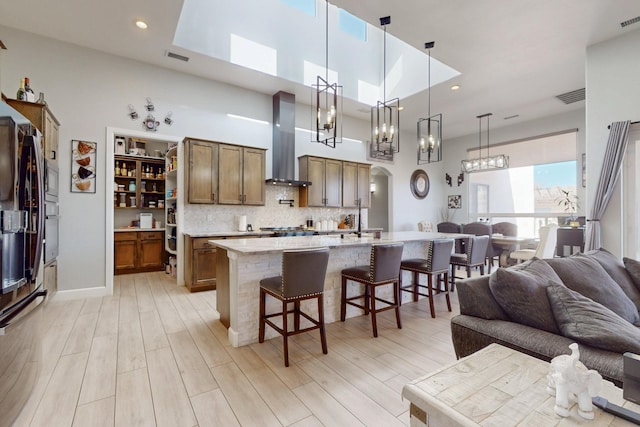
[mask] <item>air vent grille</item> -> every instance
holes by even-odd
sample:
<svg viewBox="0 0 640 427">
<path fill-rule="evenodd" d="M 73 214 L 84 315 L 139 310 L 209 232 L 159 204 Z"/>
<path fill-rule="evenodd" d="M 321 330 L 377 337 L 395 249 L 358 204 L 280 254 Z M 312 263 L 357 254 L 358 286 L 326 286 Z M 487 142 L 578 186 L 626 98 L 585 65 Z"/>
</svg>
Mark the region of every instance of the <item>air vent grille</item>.
<svg viewBox="0 0 640 427">
<path fill-rule="evenodd" d="M 581 101 L 584 101 L 586 93 L 585 88 L 572 91 L 562 94 L 556 96 L 556 98 L 566 104 L 570 104 Z"/>
<path fill-rule="evenodd" d="M 620 24 L 622 28 L 640 22 L 640 16 L 621 22 Z"/>
<path fill-rule="evenodd" d="M 180 60 L 186 62 L 188 62 L 190 58 L 186 56 L 182 55 L 169 51 L 167 51 L 166 56 L 175 59 Z"/>
</svg>

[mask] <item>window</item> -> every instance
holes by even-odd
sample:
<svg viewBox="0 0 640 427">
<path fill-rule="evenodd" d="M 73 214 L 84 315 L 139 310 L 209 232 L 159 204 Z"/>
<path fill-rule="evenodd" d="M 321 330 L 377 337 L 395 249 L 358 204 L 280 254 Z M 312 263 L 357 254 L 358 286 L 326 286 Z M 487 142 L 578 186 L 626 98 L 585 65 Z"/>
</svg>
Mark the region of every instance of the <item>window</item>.
<svg viewBox="0 0 640 427">
<path fill-rule="evenodd" d="M 366 23 L 362 20 L 342 9 L 339 9 L 339 29 L 346 33 L 351 35 L 363 41 L 367 41 Z"/>
<path fill-rule="evenodd" d="M 316 0 L 280 0 L 284 3 L 290 6 L 300 10 L 305 13 L 311 16 L 316 16 Z"/>
<path fill-rule="evenodd" d="M 519 236 L 536 236 L 539 226 L 549 223 L 557 223 L 563 221 L 563 217 L 567 217 L 578 213 L 566 211 L 564 205 L 560 201 L 564 191 L 568 192 L 571 198 L 577 197 L 577 190 L 576 131 L 566 133 L 493 146 L 490 152 L 509 155 L 512 168 L 479 172 L 469 174 L 469 216 L 471 220 L 491 218 L 491 222 L 509 221 L 517 223 Z M 470 150 L 469 158 L 478 157 L 478 150 Z"/>
</svg>

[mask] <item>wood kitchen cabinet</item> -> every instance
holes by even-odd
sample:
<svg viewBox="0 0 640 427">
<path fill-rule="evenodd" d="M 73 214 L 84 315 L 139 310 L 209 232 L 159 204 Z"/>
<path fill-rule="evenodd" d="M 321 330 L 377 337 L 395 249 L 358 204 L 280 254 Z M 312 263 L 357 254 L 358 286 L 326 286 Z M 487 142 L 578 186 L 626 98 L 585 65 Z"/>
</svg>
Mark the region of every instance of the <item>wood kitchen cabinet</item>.
<svg viewBox="0 0 640 427">
<path fill-rule="evenodd" d="M 42 145 L 45 159 L 57 162 L 59 139 L 59 128 L 60 124 L 46 104 L 35 103 L 11 99 L 5 101 L 12 107 L 18 111 L 31 121 L 34 125 L 42 134 Z"/>
<path fill-rule="evenodd" d="M 300 187 L 299 191 L 300 197 L 299 203 L 300 207 L 342 207 L 342 161 L 333 159 L 309 156 L 303 156 L 299 158 L 299 172 L 300 180 L 311 181 L 312 185 L 305 187 Z"/>
<path fill-rule="evenodd" d="M 371 165 L 352 162 L 343 162 L 343 201 L 342 206 L 348 208 L 357 208 L 359 199 L 363 208 L 368 208 L 370 204 L 370 173 Z"/>
<path fill-rule="evenodd" d="M 114 233 L 114 274 L 122 274 L 163 270 L 165 261 L 164 240 L 164 231 L 127 231 Z"/>
<path fill-rule="evenodd" d="M 243 205 L 265 205 L 265 150 L 226 144 L 219 144 L 219 204 Z"/>
<path fill-rule="evenodd" d="M 185 236 L 185 285 L 191 292 L 216 289 L 216 248 L 207 242 L 213 237 L 197 237 Z"/>
<path fill-rule="evenodd" d="M 192 139 L 186 139 L 188 150 L 188 162 L 189 166 L 186 170 L 188 187 L 188 199 L 189 203 L 213 204 L 218 202 L 218 181 L 219 147 L 218 143 L 207 141 Z"/>
</svg>

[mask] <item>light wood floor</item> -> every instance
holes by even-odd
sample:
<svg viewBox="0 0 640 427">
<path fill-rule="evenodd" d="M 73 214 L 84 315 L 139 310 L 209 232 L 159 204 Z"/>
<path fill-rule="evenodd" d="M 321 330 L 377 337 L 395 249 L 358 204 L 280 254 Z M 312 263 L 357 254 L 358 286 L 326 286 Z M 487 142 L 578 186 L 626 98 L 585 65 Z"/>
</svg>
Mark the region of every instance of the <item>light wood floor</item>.
<svg viewBox="0 0 640 427">
<path fill-rule="evenodd" d="M 290 339 L 290 368 L 283 366 L 281 338 L 240 348 L 230 347 L 215 308 L 215 291 L 190 294 L 163 272 L 116 276 L 113 296 L 72 301 L 49 301 L 45 309 L 44 363 L 36 389 L 16 425 L 40 427 L 67 426 L 318 426 L 409 426 L 409 403 L 400 397 L 404 384 L 455 360 L 450 334 L 449 319 L 458 312 L 457 297 L 452 293 L 453 313 L 447 312 L 444 298 L 436 297 L 436 319 L 430 319 L 426 300 L 402 305 L 403 330 L 396 329 L 393 311 L 386 311 L 379 316 L 379 338 L 372 338 L 369 316 L 363 316 L 327 325 L 329 355 L 322 354 L 317 330 Z"/>
</svg>

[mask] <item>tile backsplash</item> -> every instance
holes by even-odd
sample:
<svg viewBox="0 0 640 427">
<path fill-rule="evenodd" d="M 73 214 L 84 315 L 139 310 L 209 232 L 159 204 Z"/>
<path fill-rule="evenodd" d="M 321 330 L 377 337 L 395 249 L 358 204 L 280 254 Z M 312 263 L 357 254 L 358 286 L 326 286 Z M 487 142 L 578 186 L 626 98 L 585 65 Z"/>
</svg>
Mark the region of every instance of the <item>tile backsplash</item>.
<svg viewBox="0 0 640 427">
<path fill-rule="evenodd" d="M 247 224 L 251 224 L 255 232 L 262 227 L 294 227 L 306 224 L 306 219 L 313 219 L 315 223 L 320 220 L 334 220 L 339 223 L 347 214 L 357 214 L 357 209 L 345 208 L 298 208 L 298 189 L 284 186 L 266 185 L 265 206 L 241 206 L 194 204 L 185 204 L 184 213 L 184 233 L 196 233 L 238 231 L 238 218 L 242 215 L 246 216 Z M 362 209 L 362 225 L 366 228 L 368 221 L 368 209 Z M 279 200 L 293 200 L 294 207 L 290 207 L 289 204 L 280 204 Z"/>
</svg>

